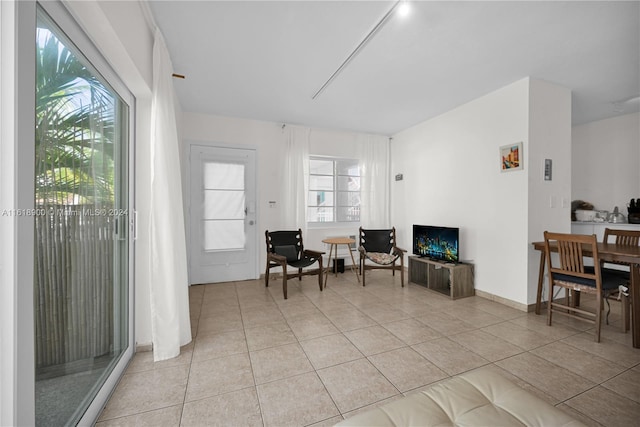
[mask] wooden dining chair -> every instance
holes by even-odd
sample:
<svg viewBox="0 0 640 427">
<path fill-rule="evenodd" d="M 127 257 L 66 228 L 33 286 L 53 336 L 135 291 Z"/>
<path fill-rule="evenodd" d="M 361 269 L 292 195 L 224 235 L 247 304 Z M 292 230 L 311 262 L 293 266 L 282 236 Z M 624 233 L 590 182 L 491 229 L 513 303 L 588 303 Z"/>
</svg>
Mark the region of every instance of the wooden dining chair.
<svg viewBox="0 0 640 427">
<path fill-rule="evenodd" d="M 586 235 L 555 233 L 544 231 L 546 258 L 548 267 L 549 281 L 548 308 L 548 326 L 552 325 L 553 313 L 557 313 L 595 324 L 595 341 L 600 342 L 603 299 L 605 292 L 618 288 L 619 277 L 608 273 L 604 273 L 599 259 L 596 235 Z M 593 294 L 596 298 L 595 309 L 591 311 L 584 307 L 577 307 L 571 295 L 576 292 Z M 555 287 L 565 288 L 566 294 L 566 302 L 554 301 L 553 296 Z M 557 245 L 558 259 L 551 256 L 550 245 Z M 595 268 L 586 267 L 584 261 L 592 257 Z"/>
<path fill-rule="evenodd" d="M 627 288 L 626 293 L 618 287 L 610 292 L 606 293 L 605 298 L 608 308 L 606 319 L 607 324 L 610 311 L 609 300 L 617 300 L 621 302 L 621 312 L 622 318 L 621 325 L 622 331 L 626 333 L 630 328 L 630 323 L 631 301 L 629 297 L 628 292 L 630 285 L 630 267 L 628 263 L 620 262 L 610 262 L 619 266 L 623 266 L 623 270 L 605 267 L 608 262 L 603 267 L 604 271 L 620 275 L 620 283 Z M 640 230 L 633 230 L 613 229 L 605 228 L 603 243 L 615 243 L 616 245 L 635 246 L 640 246 Z"/>
</svg>

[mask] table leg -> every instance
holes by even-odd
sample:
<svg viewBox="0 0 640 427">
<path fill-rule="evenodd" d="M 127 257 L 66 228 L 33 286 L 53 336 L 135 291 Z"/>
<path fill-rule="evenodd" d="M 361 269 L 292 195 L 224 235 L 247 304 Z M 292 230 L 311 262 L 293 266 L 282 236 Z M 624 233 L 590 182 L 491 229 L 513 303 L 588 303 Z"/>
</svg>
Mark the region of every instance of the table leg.
<svg viewBox="0 0 640 427">
<path fill-rule="evenodd" d="M 535 310 L 535 314 L 538 315 L 540 314 L 542 293 L 544 280 L 544 276 L 545 264 L 546 260 L 545 251 L 541 251 L 540 259 L 539 272 L 537 292 Z"/>
<path fill-rule="evenodd" d="M 632 343 L 634 348 L 640 348 L 640 264 L 632 264 L 630 269 L 631 271 L 630 289 L 631 307 L 632 312 L 631 315 L 631 323 Z"/>
<path fill-rule="evenodd" d="M 347 245 L 350 255 L 351 255 L 352 263 L 351 269 L 354 271 L 358 282 L 359 284 L 359 278 L 358 269 L 355 263 L 354 257 L 350 247 L 351 246 Z"/>
<path fill-rule="evenodd" d="M 328 263 L 326 268 L 324 288 L 326 289 L 329 272 L 331 268 L 331 257 L 334 246 L 334 244 L 330 244 L 330 250 L 328 258 Z M 337 248 L 336 250 L 336 256 L 337 254 Z"/>
</svg>

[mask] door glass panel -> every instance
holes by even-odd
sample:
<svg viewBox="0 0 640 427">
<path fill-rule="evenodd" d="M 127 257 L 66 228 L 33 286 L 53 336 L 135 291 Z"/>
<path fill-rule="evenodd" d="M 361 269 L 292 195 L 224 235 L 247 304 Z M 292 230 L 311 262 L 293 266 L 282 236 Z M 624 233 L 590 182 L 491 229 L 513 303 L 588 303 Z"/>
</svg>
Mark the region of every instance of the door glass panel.
<svg viewBox="0 0 640 427">
<path fill-rule="evenodd" d="M 102 78 L 42 9 L 38 9 L 36 41 L 36 66 L 35 219 L 34 312 L 35 319 L 36 424 L 44 426 L 59 425 L 76 425 L 128 346 L 128 168 L 128 106 Z"/>
<path fill-rule="evenodd" d="M 204 250 L 209 251 L 215 251 L 236 250 L 244 248 L 246 239 L 244 220 L 246 214 L 245 165 L 236 163 L 204 162 L 203 168 L 204 186 L 204 206 L 202 219 L 204 223 Z"/>
<path fill-rule="evenodd" d="M 205 238 L 205 250 L 211 251 L 234 250 L 243 249 L 245 245 L 244 220 L 221 221 L 213 220 L 208 220 L 204 222 Z"/>
<path fill-rule="evenodd" d="M 205 190 L 205 208 L 204 219 L 216 219 L 220 220 L 239 219 L 244 219 L 245 199 L 245 195 L 244 191 L 231 191 Z"/>
<path fill-rule="evenodd" d="M 244 183 L 245 167 L 241 164 L 209 162 L 204 163 L 204 188 L 207 189 L 244 190 L 245 186 Z"/>
</svg>

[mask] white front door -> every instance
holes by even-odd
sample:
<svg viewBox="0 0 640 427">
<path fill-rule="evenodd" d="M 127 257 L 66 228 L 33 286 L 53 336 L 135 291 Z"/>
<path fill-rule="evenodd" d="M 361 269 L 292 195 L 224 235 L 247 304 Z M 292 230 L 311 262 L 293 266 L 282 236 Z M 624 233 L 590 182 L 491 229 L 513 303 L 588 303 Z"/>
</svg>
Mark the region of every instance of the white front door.
<svg viewBox="0 0 640 427">
<path fill-rule="evenodd" d="M 255 150 L 200 146 L 192 144 L 190 154 L 190 283 L 194 284 L 253 279 L 257 278 L 256 245 L 256 201 Z"/>
</svg>

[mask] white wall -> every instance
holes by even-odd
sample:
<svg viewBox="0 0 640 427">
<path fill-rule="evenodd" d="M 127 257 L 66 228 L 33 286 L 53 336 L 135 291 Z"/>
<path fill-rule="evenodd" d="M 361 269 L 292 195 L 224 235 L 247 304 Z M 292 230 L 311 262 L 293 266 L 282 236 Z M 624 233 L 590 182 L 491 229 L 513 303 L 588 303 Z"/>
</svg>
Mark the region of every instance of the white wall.
<svg viewBox="0 0 640 427">
<path fill-rule="evenodd" d="M 634 113 L 608 119 L 597 121 L 574 127 L 572 138 L 572 199 L 577 200 L 583 200 L 593 203 L 596 209 L 611 211 L 617 205 L 621 212 L 627 215 L 626 206 L 631 198 L 640 198 L 640 113 Z"/>
<path fill-rule="evenodd" d="M 257 231 L 258 272 L 263 273 L 266 262 L 266 251 L 264 239 L 264 230 L 282 230 L 283 187 L 287 184 L 283 178 L 285 147 L 285 134 L 281 123 L 268 122 L 185 112 L 182 117 L 181 124 L 183 147 L 183 159 L 188 162 L 189 143 L 204 145 L 255 149 L 257 154 Z M 358 134 L 349 132 L 312 128 L 310 135 L 310 155 L 324 155 L 348 158 L 358 158 Z M 305 247 L 309 249 L 328 250 L 321 240 L 328 236 L 357 234 L 358 224 L 345 227 L 310 227 L 304 237 Z M 269 208 L 269 201 L 276 201 L 275 208 Z M 188 164 L 184 164 L 183 171 L 189 169 Z M 185 184 L 189 177 L 183 173 Z M 188 198 L 188 191 L 184 191 L 184 197 Z"/>
<path fill-rule="evenodd" d="M 542 95 L 534 97 L 538 84 L 524 79 L 395 135 L 392 144 L 392 176 L 402 172 L 405 180 L 392 183 L 392 221 L 398 229 L 400 240 L 410 242 L 413 224 L 438 225 L 460 227 L 460 258 L 475 263 L 475 286 L 477 290 L 524 305 L 530 302 L 528 283 L 529 217 L 537 214 L 538 206 L 529 206 L 529 154 L 532 146 L 545 138 L 538 128 L 530 128 L 530 117 L 546 107 L 552 115 L 556 108 Z M 499 146 L 520 142 L 524 143 L 524 171 L 500 172 Z M 569 146 L 569 141 L 562 141 L 554 135 L 554 139 Z M 554 134 L 552 127 L 548 132 Z"/>
<path fill-rule="evenodd" d="M 527 242 L 541 241 L 545 230 L 570 233 L 571 169 L 571 94 L 568 89 L 542 81 L 532 79 L 530 83 L 529 148 L 527 159 L 528 173 L 528 227 Z M 528 244 L 528 271 L 527 304 L 535 303 L 541 253 Z M 544 181 L 544 159 L 552 159 L 552 181 Z"/>
</svg>

